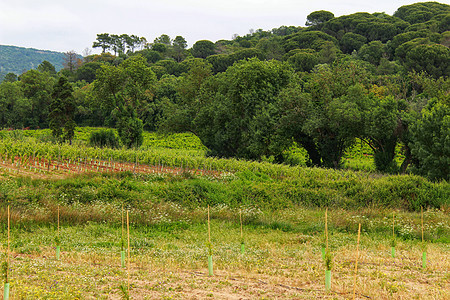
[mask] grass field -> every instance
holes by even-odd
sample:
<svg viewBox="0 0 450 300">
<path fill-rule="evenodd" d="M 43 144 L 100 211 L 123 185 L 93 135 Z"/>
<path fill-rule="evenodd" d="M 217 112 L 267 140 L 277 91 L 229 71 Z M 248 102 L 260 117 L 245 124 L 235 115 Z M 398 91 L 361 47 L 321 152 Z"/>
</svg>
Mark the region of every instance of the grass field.
<svg viewBox="0 0 450 300">
<path fill-rule="evenodd" d="M 212 207 L 211 240 L 213 246 L 214 276 L 207 276 L 207 234 L 206 213 L 205 208 L 187 209 L 172 203 L 160 203 L 147 212 L 131 210 L 130 251 L 130 298 L 135 299 L 300 299 L 323 298 L 344 299 L 352 297 L 357 223 L 363 223 L 356 290 L 359 299 L 449 299 L 449 247 L 447 243 L 427 242 L 427 268 L 422 270 L 422 245 L 416 237 L 420 232 L 420 217 L 415 213 L 397 213 L 398 223 L 395 230 L 399 232 L 395 258 L 391 258 L 389 232 L 391 228 L 389 212 L 366 210 L 358 213 L 341 210 L 329 210 L 329 247 L 333 256 L 332 281 L 331 293 L 324 290 L 324 262 L 321 256 L 321 248 L 324 242 L 324 210 L 313 209 L 284 210 L 268 213 L 248 208 L 243 213 L 244 224 L 243 228 L 246 250 L 244 254 L 240 253 L 239 211 L 223 207 Z M 55 260 L 54 239 L 56 235 L 55 226 L 23 224 L 20 220 L 21 216 L 13 213 L 11 241 L 11 290 L 13 299 L 121 299 L 124 295 L 120 287 L 127 287 L 127 270 L 120 266 L 120 242 L 121 238 L 120 209 L 107 205 L 61 208 L 61 219 L 72 218 L 75 210 L 80 215 L 104 211 L 116 216 L 102 222 L 81 221 L 79 225 L 63 225 L 61 229 L 61 260 Z M 443 211 L 427 211 L 425 215 L 426 231 L 448 233 L 448 217 Z M 147 218 L 152 224 L 140 225 L 142 218 Z M 405 228 L 411 228 L 408 234 L 399 233 Z"/>
<path fill-rule="evenodd" d="M 346 299 L 352 297 L 358 223 L 362 225 L 362 231 L 356 292 L 361 299 L 445 299 L 449 297 L 450 280 L 448 270 L 450 266 L 449 247 L 450 230 L 448 208 L 426 210 L 424 214 L 424 233 L 427 255 L 427 268 L 422 270 L 421 213 L 396 209 L 370 208 L 350 209 L 330 208 L 328 213 L 329 247 L 333 259 L 331 292 L 324 290 L 324 276 L 325 264 L 320 251 L 325 244 L 324 208 L 292 205 L 288 208 L 270 209 L 249 204 L 229 205 L 217 203 L 211 206 L 211 239 L 215 276 L 208 276 L 207 261 L 208 252 L 207 207 L 195 197 L 184 203 L 170 201 L 171 193 L 152 194 L 145 191 L 145 185 L 151 185 L 154 190 L 164 187 L 174 193 L 184 193 L 178 183 L 198 185 L 199 181 L 221 182 L 211 178 L 156 175 L 135 177 L 129 173 L 116 173 L 109 175 L 78 175 L 64 180 L 17 178 L 1 181 L 0 196 L 11 203 L 11 258 L 10 269 L 11 295 L 13 299 L 125 299 L 129 274 L 120 265 L 122 205 L 129 209 L 130 221 L 130 298 L 135 299 L 305 299 L 317 298 Z M 55 260 L 57 206 L 60 206 L 61 238 L 61 260 Z M 2 221 L 3 254 L 6 248 L 6 210 L 4 201 L 0 213 Z M 396 258 L 391 258 L 392 218 L 395 212 Z M 245 254 L 240 253 L 239 211 L 242 211 Z M 222 192 L 216 189 L 200 196 L 210 200 Z"/>
<path fill-rule="evenodd" d="M 85 157 L 82 163 L 64 161 L 50 168 L 45 157 L 35 163 L 32 158 L 24 156 L 15 158 L 5 154 L 0 163 L 0 208 L 1 260 L 11 259 L 8 270 L 12 299 L 340 299 L 351 299 L 355 288 L 357 299 L 450 299 L 450 246 L 449 188 L 446 182 L 432 183 L 418 176 L 391 176 L 372 173 L 302 168 L 232 160 L 209 160 L 202 170 L 178 168 L 179 160 L 174 159 L 174 165 L 154 166 L 130 162 L 114 162 Z M 205 150 L 187 134 L 166 139 L 150 134 L 144 144 L 149 153 L 164 153 L 168 158 L 187 153 L 187 157 L 203 157 Z M 122 240 L 122 217 L 126 209 L 130 214 L 130 252 L 129 269 L 121 266 L 120 255 Z M 332 261 L 331 291 L 325 291 L 325 262 L 321 255 L 325 243 L 325 209 L 328 209 L 328 240 Z M 358 223 L 362 226 L 356 286 L 354 282 Z M 60 231 L 61 253 L 60 260 L 56 260 L 57 222 L 58 209 L 60 213 Z M 10 253 L 7 257 L 7 208 L 9 204 L 11 211 Z M 211 246 L 215 275 L 208 276 L 208 254 Z M 208 239 L 207 208 L 211 206 L 211 245 Z M 367 150 L 359 149 L 349 158 L 356 162 Z M 212 168 L 221 164 L 235 169 L 231 172 Z M 422 268 L 422 251 L 427 253 L 426 268 Z M 422 237 L 421 207 L 426 208 L 423 215 L 424 243 Z M 81 129 L 79 143 L 83 143 L 83 138 L 89 130 Z M 391 245 L 394 239 L 396 255 L 391 257 Z M 240 211 L 243 219 L 243 239 L 240 228 Z M 245 252 L 241 253 L 241 240 L 245 242 Z M 360 161 L 360 170 L 369 165 Z"/>
</svg>

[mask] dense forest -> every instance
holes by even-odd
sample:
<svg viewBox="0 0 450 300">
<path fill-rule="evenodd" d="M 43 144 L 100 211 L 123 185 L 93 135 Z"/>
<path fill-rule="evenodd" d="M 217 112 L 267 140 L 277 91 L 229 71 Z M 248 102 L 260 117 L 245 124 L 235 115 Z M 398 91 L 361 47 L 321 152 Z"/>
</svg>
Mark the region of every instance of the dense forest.
<svg viewBox="0 0 450 300">
<path fill-rule="evenodd" d="M 86 56 L 81 61 L 76 53 L 66 52 L 63 69 L 58 72 L 50 62 L 44 61 L 37 68 L 18 75 L 8 73 L 0 85 L 0 126 L 4 128 L 52 128 L 62 141 L 71 139 L 70 131 L 75 125 L 117 127 L 124 146 L 138 146 L 142 141 L 142 130 L 168 132 L 191 132 L 198 136 L 211 155 L 287 163 L 282 151 L 295 144 L 306 149 L 310 165 L 339 169 L 344 151 L 358 139 L 371 146 L 377 171 L 389 173 L 417 172 L 434 180 L 449 179 L 450 167 L 450 5 L 433 2 L 425 2 L 400 7 L 392 16 L 382 13 L 358 13 L 337 17 L 327 11 L 316 11 L 309 14 L 305 26 L 284 26 L 267 31 L 257 29 L 244 36 L 234 36 L 232 40 L 196 41 L 190 49 L 182 36 L 170 37 L 164 34 L 149 43 L 146 38 L 133 35 L 100 33 L 92 47 L 101 49 L 102 54 Z M 405 159 L 401 166 L 394 162 L 395 148 L 401 145 Z"/>
<path fill-rule="evenodd" d="M 59 52 L 12 46 L 0 45 L 0 81 L 3 80 L 5 75 L 9 73 L 20 74 L 31 69 L 35 69 L 44 61 L 50 62 L 55 68 L 57 72 L 63 68 L 64 54 Z"/>
</svg>

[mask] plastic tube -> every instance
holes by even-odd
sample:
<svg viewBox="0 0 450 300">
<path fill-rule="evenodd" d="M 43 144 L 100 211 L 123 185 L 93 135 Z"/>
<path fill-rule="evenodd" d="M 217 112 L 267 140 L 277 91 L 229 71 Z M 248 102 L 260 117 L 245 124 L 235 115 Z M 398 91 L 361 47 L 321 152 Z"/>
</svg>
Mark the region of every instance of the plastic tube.
<svg viewBox="0 0 450 300">
<path fill-rule="evenodd" d="M 9 299 L 9 295 L 10 285 L 9 283 L 4 283 L 4 298 L 5 300 Z"/>
<path fill-rule="evenodd" d="M 325 288 L 328 293 L 331 289 L 331 270 L 326 270 L 325 273 Z"/>
<path fill-rule="evenodd" d="M 209 276 L 213 276 L 213 266 L 212 255 L 208 255 L 208 266 Z"/>
<path fill-rule="evenodd" d="M 121 251 L 121 266 L 124 267 L 125 267 L 125 251 Z"/>
</svg>

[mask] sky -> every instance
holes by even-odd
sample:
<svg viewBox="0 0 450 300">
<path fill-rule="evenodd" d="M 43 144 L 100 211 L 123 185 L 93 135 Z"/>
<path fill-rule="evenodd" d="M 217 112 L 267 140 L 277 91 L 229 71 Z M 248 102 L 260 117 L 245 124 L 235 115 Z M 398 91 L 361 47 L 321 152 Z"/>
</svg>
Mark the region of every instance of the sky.
<svg viewBox="0 0 450 300">
<path fill-rule="evenodd" d="M 336 17 L 357 12 L 384 12 L 391 15 L 401 6 L 422 1 L 393 0 L 225 0 L 113 0 L 0 0 L 0 45 L 8 45 L 64 52 L 72 50 L 82 55 L 87 48 L 94 53 L 101 51 L 90 48 L 99 33 L 138 35 L 145 38 L 150 42 L 165 33 L 172 38 L 181 35 L 187 40 L 189 47 L 199 40 L 210 40 L 214 42 L 223 39 L 230 40 L 234 34 L 245 35 L 252 29 L 270 30 L 282 26 L 304 26 L 308 15 L 313 11 L 324 10 L 332 12 Z M 438 0 L 438 2 L 450 4 L 448 0 Z"/>
</svg>

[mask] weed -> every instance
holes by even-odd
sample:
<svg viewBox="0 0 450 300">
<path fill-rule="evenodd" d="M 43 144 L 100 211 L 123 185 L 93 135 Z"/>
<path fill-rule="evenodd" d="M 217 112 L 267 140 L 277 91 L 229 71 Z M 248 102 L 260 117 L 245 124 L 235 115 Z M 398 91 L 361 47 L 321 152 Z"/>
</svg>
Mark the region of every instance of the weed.
<svg viewBox="0 0 450 300">
<path fill-rule="evenodd" d="M 121 284 L 118 288 L 121 293 L 122 297 L 122 299 L 127 300 L 131 299 L 130 298 L 128 290 L 126 285 L 125 284 Z"/>
</svg>

